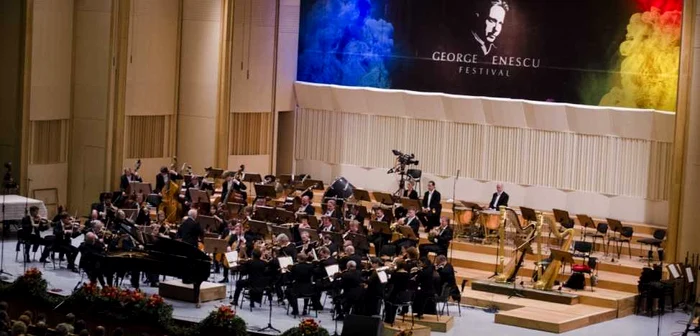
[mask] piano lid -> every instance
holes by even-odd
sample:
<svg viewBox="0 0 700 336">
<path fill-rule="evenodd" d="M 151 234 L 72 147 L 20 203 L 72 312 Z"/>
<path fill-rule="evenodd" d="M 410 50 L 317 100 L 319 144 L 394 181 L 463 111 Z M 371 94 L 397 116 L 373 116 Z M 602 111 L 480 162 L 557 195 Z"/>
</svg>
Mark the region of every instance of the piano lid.
<svg viewBox="0 0 700 336">
<path fill-rule="evenodd" d="M 148 243 L 144 242 L 143 232 L 138 227 L 126 225 L 122 223 L 120 225 L 120 229 L 128 234 L 139 244 L 143 246 L 145 250 L 150 251 L 157 252 L 169 255 L 176 255 L 194 259 L 210 261 L 211 260 L 207 254 L 196 247 L 187 243 L 169 238 L 152 236 L 153 241 Z"/>
</svg>

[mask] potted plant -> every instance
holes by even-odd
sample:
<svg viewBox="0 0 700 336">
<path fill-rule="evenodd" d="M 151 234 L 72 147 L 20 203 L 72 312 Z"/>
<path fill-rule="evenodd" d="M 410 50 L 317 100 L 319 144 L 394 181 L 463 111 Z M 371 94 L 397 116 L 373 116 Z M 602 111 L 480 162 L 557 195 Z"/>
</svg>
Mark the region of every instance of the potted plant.
<svg viewBox="0 0 700 336">
<path fill-rule="evenodd" d="M 198 327 L 198 335 L 225 335 L 236 336 L 247 335 L 247 331 L 245 321 L 236 315 L 235 309 L 228 305 L 223 305 L 216 310 L 211 312 L 205 319 L 201 321 Z"/>
<path fill-rule="evenodd" d="M 281 336 L 329 336 L 329 332 L 324 328 L 320 327 L 320 325 L 313 319 L 309 318 L 307 319 L 303 319 L 297 327 L 294 327 L 284 332 Z"/>
</svg>

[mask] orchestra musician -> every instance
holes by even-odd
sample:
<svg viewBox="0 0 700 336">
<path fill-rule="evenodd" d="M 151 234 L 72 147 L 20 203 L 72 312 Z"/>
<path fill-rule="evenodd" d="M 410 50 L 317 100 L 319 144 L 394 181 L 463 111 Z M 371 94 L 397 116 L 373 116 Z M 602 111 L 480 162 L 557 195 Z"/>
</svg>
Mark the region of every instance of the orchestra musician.
<svg viewBox="0 0 700 336">
<path fill-rule="evenodd" d="M 340 306 L 336 305 L 337 316 L 336 319 L 341 319 L 360 303 L 363 299 L 362 292 L 363 292 L 362 283 L 363 283 L 361 273 L 357 268 L 358 263 L 353 260 L 347 261 L 346 269 L 342 272 L 336 275 L 336 279 L 339 279 L 342 292 L 340 299 Z"/>
<path fill-rule="evenodd" d="M 346 270 L 348 263 L 353 262 L 357 265 L 362 265 L 362 257 L 355 253 L 355 248 L 351 244 L 344 247 L 344 255 L 340 257 L 339 262 L 339 269 L 342 271 Z"/>
<path fill-rule="evenodd" d="M 248 241 L 241 225 L 239 224 L 233 225 L 232 223 L 228 223 L 228 228 L 226 232 L 222 233 L 222 239 L 227 239 L 227 252 L 235 251 L 239 251 L 239 258 L 245 259 L 245 254 L 248 249 Z M 229 267 L 224 267 L 223 276 L 223 280 L 220 281 L 220 283 L 228 283 L 229 279 Z M 214 267 L 218 270 L 218 265 Z"/>
<path fill-rule="evenodd" d="M 72 271 L 78 273 L 78 271 L 74 263 L 79 250 L 71 244 L 71 239 L 79 235 L 78 231 L 73 229 L 74 223 L 73 225 L 72 218 L 66 213 L 64 212 L 59 215 L 60 220 L 54 223 L 53 226 L 54 241 L 52 247 L 44 249 L 40 259 L 40 262 L 44 263 L 51 252 L 65 253 L 68 263 L 67 267 Z"/>
<path fill-rule="evenodd" d="M 428 191 L 425 192 L 422 202 L 423 212 L 426 213 L 427 220 L 424 224 L 428 233 L 433 227 L 440 225 L 439 224 L 439 220 L 441 212 L 441 196 L 439 192 L 435 189 L 435 181 L 429 181 L 428 186 Z"/>
<path fill-rule="evenodd" d="M 102 258 L 105 256 L 106 248 L 104 244 L 97 239 L 97 235 L 92 232 L 85 233 L 85 240 L 81 244 L 78 249 L 81 255 L 79 267 L 85 271 L 91 283 L 95 283 L 98 281 L 103 288 L 105 285 L 105 280 L 102 273 L 101 262 Z"/>
<path fill-rule="evenodd" d="M 435 266 L 438 273 L 440 277 L 440 290 L 446 285 L 450 288 L 450 295 L 454 301 L 459 302 L 461 297 L 460 290 L 456 283 L 456 279 L 454 267 L 449 263 L 445 255 L 438 255 L 435 260 Z"/>
<path fill-rule="evenodd" d="M 435 298 L 436 288 L 440 283 L 440 278 L 435 269 L 431 261 L 426 257 L 424 257 L 419 260 L 419 269 L 416 277 L 416 281 L 418 285 L 418 289 L 416 292 L 412 310 L 417 318 L 421 318 L 424 313 L 436 315 L 436 305 Z"/>
<path fill-rule="evenodd" d="M 408 211 L 408 215 L 404 218 L 399 220 L 397 223 L 398 226 L 407 226 L 411 228 L 417 238 L 420 225 L 420 221 L 416 215 L 416 210 L 411 207 Z M 404 237 L 396 241 L 395 245 L 400 248 L 405 248 L 414 246 L 418 243 L 416 240 Z"/>
<path fill-rule="evenodd" d="M 335 200 L 328 200 L 326 205 L 326 209 L 324 213 L 324 217 L 325 216 L 338 219 L 339 221 L 343 218 L 341 213 L 339 209 L 337 209 L 337 204 Z"/>
<path fill-rule="evenodd" d="M 98 222 L 100 222 L 99 218 L 99 214 L 97 210 L 93 209 L 91 212 L 90 217 L 85 223 L 85 229 L 91 230 Z"/>
<path fill-rule="evenodd" d="M 356 206 L 352 206 L 351 210 L 347 214 L 346 219 L 351 220 L 355 220 L 360 223 L 364 223 L 364 216 L 360 214 L 360 206 L 358 205 L 354 205 Z"/>
<path fill-rule="evenodd" d="M 345 234 L 343 235 L 343 239 L 350 239 L 349 235 L 351 234 L 358 235 L 364 235 L 360 228 L 360 223 L 356 220 L 352 220 L 349 225 L 349 227 Z M 368 254 L 369 252 L 369 246 L 357 246 L 357 250 L 359 254 L 364 255 Z"/>
<path fill-rule="evenodd" d="M 175 171 L 170 169 L 164 166 L 160 168 L 160 173 L 156 177 L 156 186 L 153 193 L 160 194 L 162 191 L 168 184 L 172 180 L 178 180 L 184 178 L 180 174 Z"/>
<path fill-rule="evenodd" d="M 336 243 L 332 241 L 332 236 L 329 234 L 323 234 L 322 237 L 323 243 L 323 247 L 324 247 L 329 250 L 330 255 L 334 254 L 338 252 L 338 248 Z"/>
<path fill-rule="evenodd" d="M 96 205 L 93 209 L 97 210 L 99 215 L 102 220 L 106 224 L 114 219 L 116 215 L 118 209 L 112 202 L 112 194 L 108 192 L 105 192 L 100 195 L 100 204 Z"/>
<path fill-rule="evenodd" d="M 292 284 L 288 286 L 285 294 L 292 309 L 291 315 L 295 318 L 299 315 L 298 304 L 297 299 L 300 297 L 309 297 L 316 298 L 312 280 L 314 273 L 314 265 L 310 262 L 312 258 L 304 252 L 297 254 L 297 263 L 291 266 L 289 273 L 289 279 Z M 303 314 L 306 316 L 309 299 L 304 299 Z M 314 305 L 320 305 L 320 302 L 315 302 Z"/>
<path fill-rule="evenodd" d="M 312 241 L 311 241 L 309 233 L 305 231 L 300 233 L 300 240 L 297 244 L 298 253 L 304 253 L 308 255 L 311 255 L 311 251 L 316 247 L 317 243 L 318 242 Z"/>
<path fill-rule="evenodd" d="M 449 224 L 449 219 L 444 216 L 440 218 L 440 225 L 432 230 L 430 232 L 428 238 L 431 243 L 422 244 L 419 246 L 420 256 L 423 257 L 427 256 L 429 252 L 433 252 L 439 255 L 446 255 L 449 248 L 449 244 L 453 237 L 453 231 Z"/>
<path fill-rule="evenodd" d="M 39 215 L 39 209 L 36 205 L 29 208 L 29 215 L 22 218 L 21 223 L 22 232 L 20 236 L 24 242 L 24 257 L 26 261 L 30 261 L 29 256 L 30 245 L 32 248 L 32 252 L 37 252 L 40 245 L 48 245 L 45 239 L 41 237 L 41 232 L 49 229 L 49 221 Z"/>
<path fill-rule="evenodd" d="M 413 189 L 415 185 L 413 181 L 408 181 L 406 184 L 406 188 L 403 192 L 402 197 L 411 199 L 415 200 L 419 200 L 418 194 L 416 190 Z M 402 218 L 406 216 L 407 212 L 407 210 L 402 206 L 400 206 L 395 209 L 394 213 L 396 218 Z"/>
<path fill-rule="evenodd" d="M 493 193 L 492 198 L 489 204 L 489 209 L 499 209 L 500 206 L 508 206 L 509 196 L 504 190 L 503 185 L 502 183 L 498 183 L 496 186 L 496 191 L 497 192 Z"/>
<path fill-rule="evenodd" d="M 301 205 L 297 211 L 297 213 L 301 213 L 306 214 L 310 216 L 314 215 L 315 211 L 314 207 L 311 203 L 309 195 L 305 195 L 301 197 Z"/>
<path fill-rule="evenodd" d="M 120 182 L 120 189 L 122 192 L 126 192 L 131 182 L 143 182 L 142 178 L 139 176 L 138 172 L 134 172 L 131 168 L 124 168 L 124 173 L 125 174 L 121 175 Z"/>
<path fill-rule="evenodd" d="M 285 234 L 280 234 L 275 238 L 280 248 L 279 252 L 279 256 L 287 256 L 292 257 L 292 260 L 296 261 L 297 251 L 296 246 L 290 243 L 288 236 Z"/>
<path fill-rule="evenodd" d="M 375 250 L 375 254 L 380 257 L 383 247 L 388 244 L 391 239 L 391 235 L 382 233 L 373 227 L 371 235 L 368 237 L 370 242 L 374 244 Z M 375 211 L 376 216 L 375 221 L 377 221 L 389 223 L 389 218 L 384 215 L 384 210 L 378 207 Z"/>
<path fill-rule="evenodd" d="M 135 223 L 137 225 L 145 225 L 149 224 L 151 220 L 150 217 L 150 210 L 147 202 L 145 202 L 143 193 L 136 194 L 136 205 L 137 213 Z"/>
<path fill-rule="evenodd" d="M 396 313 L 398 307 L 393 303 L 399 303 L 411 301 L 410 293 L 408 291 L 410 280 L 410 274 L 406 269 L 406 265 L 403 259 L 399 258 L 395 261 L 395 265 L 396 269 L 388 280 L 387 287 L 391 289 L 386 298 L 385 316 L 384 323 L 394 324 Z"/>
<path fill-rule="evenodd" d="M 268 265 L 266 261 L 261 260 L 262 254 L 262 250 L 259 248 L 255 248 L 252 252 L 252 259 L 244 262 L 240 266 L 241 275 L 248 277 L 236 281 L 236 287 L 234 293 L 233 299 L 230 304 L 235 307 L 238 304 L 238 300 L 243 289 L 248 287 L 250 298 L 250 308 L 254 307 L 255 302 L 261 303 L 264 289 L 268 284 L 270 280 L 268 272 Z"/>
<path fill-rule="evenodd" d="M 226 203 L 232 195 L 231 193 L 237 193 L 241 195 L 242 200 L 241 200 L 244 205 L 247 205 L 247 192 L 246 194 L 247 187 L 246 185 L 234 177 L 234 172 L 229 172 L 226 176 L 225 181 L 222 186 L 222 202 Z"/>
<path fill-rule="evenodd" d="M 365 283 L 364 306 L 361 313 L 366 316 L 380 315 L 380 301 L 384 294 L 385 287 L 379 277 L 377 270 L 380 267 L 381 259 L 374 257 L 370 259 L 372 271 Z"/>
<path fill-rule="evenodd" d="M 319 227 L 319 232 L 335 232 L 336 230 L 332 223 L 331 218 L 332 217 L 326 216 L 322 216 L 321 219 L 321 224 Z"/>
</svg>

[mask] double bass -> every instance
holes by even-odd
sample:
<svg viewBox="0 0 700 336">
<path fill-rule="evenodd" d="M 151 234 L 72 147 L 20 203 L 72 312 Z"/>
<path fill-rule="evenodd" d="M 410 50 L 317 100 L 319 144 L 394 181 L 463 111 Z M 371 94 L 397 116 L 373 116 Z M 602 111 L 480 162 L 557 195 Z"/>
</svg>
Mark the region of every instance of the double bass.
<svg viewBox="0 0 700 336">
<path fill-rule="evenodd" d="M 158 212 L 163 211 L 166 217 L 165 222 L 175 223 L 178 219 L 182 217 L 182 205 L 178 198 L 180 194 L 181 185 L 181 181 L 170 178 L 162 193 L 162 200 L 158 207 Z M 171 171 L 177 166 L 177 158 L 173 156 L 173 161 L 170 167 Z"/>
</svg>

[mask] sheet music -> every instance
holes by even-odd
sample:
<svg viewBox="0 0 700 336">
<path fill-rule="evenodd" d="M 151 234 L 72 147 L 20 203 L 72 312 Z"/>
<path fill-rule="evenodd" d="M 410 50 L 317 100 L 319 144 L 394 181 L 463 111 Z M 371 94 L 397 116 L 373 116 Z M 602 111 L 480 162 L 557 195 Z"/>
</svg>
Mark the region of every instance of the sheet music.
<svg viewBox="0 0 700 336">
<path fill-rule="evenodd" d="M 225 253 L 225 256 L 227 260 L 229 267 L 235 267 L 239 264 L 237 264 L 238 260 L 238 252 L 236 251 L 233 251 Z"/>
<path fill-rule="evenodd" d="M 379 272 L 377 272 L 378 278 L 379 276 L 380 281 L 382 284 L 386 284 L 388 281 L 388 277 L 386 273 L 387 272 L 381 271 Z"/>
<path fill-rule="evenodd" d="M 339 265 L 338 264 L 334 264 L 325 267 L 326 272 L 329 277 L 333 277 L 332 276 L 340 271 L 339 269 Z"/>
<path fill-rule="evenodd" d="M 288 271 L 288 267 L 293 265 L 293 260 L 291 256 L 286 256 L 282 257 L 278 257 L 278 259 L 282 272 L 286 272 Z"/>
<path fill-rule="evenodd" d="M 671 274 L 674 279 L 678 279 L 680 276 L 678 270 L 675 265 L 671 264 L 667 266 L 669 267 L 668 268 L 671 273 Z"/>
<path fill-rule="evenodd" d="M 694 281 L 693 271 L 691 267 L 686 267 L 686 275 L 689 283 L 693 283 Z"/>
</svg>

